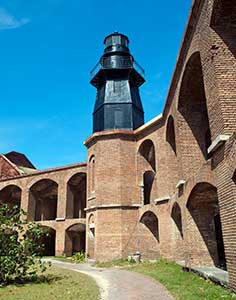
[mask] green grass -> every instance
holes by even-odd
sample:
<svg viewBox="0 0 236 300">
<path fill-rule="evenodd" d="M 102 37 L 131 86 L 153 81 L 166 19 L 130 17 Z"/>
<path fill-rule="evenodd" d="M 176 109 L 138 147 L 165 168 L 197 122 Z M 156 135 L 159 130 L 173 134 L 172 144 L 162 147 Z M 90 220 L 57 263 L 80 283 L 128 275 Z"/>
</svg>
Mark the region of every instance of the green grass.
<svg viewBox="0 0 236 300">
<path fill-rule="evenodd" d="M 121 260 L 116 260 L 108 262 L 96 262 L 94 265 L 94 266 L 102 268 L 120 267 L 130 267 L 134 266 L 134 263 L 131 263 L 126 260 L 125 260 L 119 259 Z"/>
<path fill-rule="evenodd" d="M 148 262 L 144 262 L 139 264 L 130 264 L 126 261 L 118 260 L 120 261 L 116 261 L 104 263 L 97 263 L 96 266 L 101 267 L 113 267 L 115 266 L 124 267 L 129 270 L 130 270 L 149 276 L 162 283 L 177 300 L 236 300 L 236 294 L 231 293 L 220 286 L 215 285 L 215 284 L 200 277 L 190 272 L 183 272 L 181 267 L 174 263 L 170 263 L 163 260 L 158 261 L 153 263 Z"/>
<path fill-rule="evenodd" d="M 46 280 L 42 281 L 38 283 L 33 283 L 22 285 L 10 285 L 6 287 L 0 288 L 0 300 L 32 300 L 34 299 L 39 300 L 82 300 L 96 300 L 100 299 L 99 290 L 94 280 L 87 276 L 83 274 L 77 272 L 61 269 L 54 267 L 48 269 L 46 276 Z"/>
</svg>

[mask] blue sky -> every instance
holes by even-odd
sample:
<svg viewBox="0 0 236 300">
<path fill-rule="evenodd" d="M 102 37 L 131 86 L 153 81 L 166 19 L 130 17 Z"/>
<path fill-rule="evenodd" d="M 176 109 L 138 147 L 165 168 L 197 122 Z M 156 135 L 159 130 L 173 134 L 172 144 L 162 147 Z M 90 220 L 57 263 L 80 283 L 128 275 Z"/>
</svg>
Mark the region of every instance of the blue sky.
<svg viewBox="0 0 236 300">
<path fill-rule="evenodd" d="M 146 82 L 141 89 L 141 95 L 147 121 L 159 114 L 162 110 L 173 71 L 187 19 L 191 5 L 191 0 L 180 1 L 176 0 L 165 1 L 157 0 L 121 0 L 117 1 L 99 0 L 37 0 L 0 0 L 0 99 L 1 103 L 0 116 L 0 153 L 5 153 L 13 150 L 25 153 L 34 164 L 40 169 L 86 161 L 86 150 L 82 143 L 92 133 L 92 114 L 96 91 L 89 83 L 90 78 L 89 72 L 96 63 L 103 52 L 103 38 L 116 30 L 129 36 L 131 51 L 137 61 L 144 67 L 146 74 Z"/>
</svg>

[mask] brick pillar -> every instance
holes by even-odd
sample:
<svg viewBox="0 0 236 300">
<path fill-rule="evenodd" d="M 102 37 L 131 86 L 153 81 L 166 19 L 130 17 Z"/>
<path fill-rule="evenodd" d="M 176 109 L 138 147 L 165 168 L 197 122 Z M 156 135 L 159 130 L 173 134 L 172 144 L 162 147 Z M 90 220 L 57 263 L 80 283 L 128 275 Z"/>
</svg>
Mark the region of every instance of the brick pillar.
<svg viewBox="0 0 236 300">
<path fill-rule="evenodd" d="M 64 219 L 66 218 L 66 214 L 67 198 L 67 182 L 63 182 L 59 184 L 58 189 L 58 194 L 57 211 L 57 218 L 61 218 Z"/>
<path fill-rule="evenodd" d="M 61 222 L 60 226 L 57 227 L 56 234 L 55 252 L 55 255 L 58 256 L 64 256 L 65 252 L 65 243 L 66 235 L 64 226 L 63 222 Z"/>
<path fill-rule="evenodd" d="M 22 188 L 21 195 L 21 209 L 22 209 L 26 212 L 28 212 L 29 196 L 29 189 L 27 188 Z"/>
</svg>

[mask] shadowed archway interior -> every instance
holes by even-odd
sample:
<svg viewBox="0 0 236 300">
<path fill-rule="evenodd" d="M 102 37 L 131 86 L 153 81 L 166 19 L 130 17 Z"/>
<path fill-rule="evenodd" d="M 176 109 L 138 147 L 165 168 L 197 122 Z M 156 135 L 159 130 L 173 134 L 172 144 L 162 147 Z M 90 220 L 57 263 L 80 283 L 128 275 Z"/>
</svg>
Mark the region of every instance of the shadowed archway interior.
<svg viewBox="0 0 236 300">
<path fill-rule="evenodd" d="M 188 218 L 187 232 L 190 249 L 190 256 L 193 264 L 200 265 L 212 265 L 226 269 L 226 262 L 220 215 L 217 191 L 216 187 L 206 182 L 202 182 L 197 184 L 193 189 L 189 197 L 187 204 L 187 208 L 190 214 Z"/>
</svg>

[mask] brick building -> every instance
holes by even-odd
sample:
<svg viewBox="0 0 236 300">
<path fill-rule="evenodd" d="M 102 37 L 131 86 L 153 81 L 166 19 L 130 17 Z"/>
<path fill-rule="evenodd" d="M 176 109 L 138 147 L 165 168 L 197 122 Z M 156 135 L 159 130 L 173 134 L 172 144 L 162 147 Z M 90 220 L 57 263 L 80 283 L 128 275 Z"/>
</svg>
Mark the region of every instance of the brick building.
<svg viewBox="0 0 236 300">
<path fill-rule="evenodd" d="M 89 257 L 98 260 L 109 260 L 122 258 L 139 251 L 144 258 L 153 259 L 160 257 L 176 261 L 183 261 L 186 266 L 216 266 L 228 270 L 230 287 L 236 290 L 236 108 L 236 5 L 233 0 L 195 0 L 193 4 L 163 111 L 160 115 L 144 125 L 142 106 L 138 90 L 144 81 L 142 72 L 129 52 L 127 37 L 117 33 L 112 34 L 105 39 L 105 50 L 98 66 L 93 71 L 92 83 L 97 89 L 97 98 L 94 111 L 94 133 L 84 142 L 88 150 L 87 162 L 43 171 L 36 170 L 30 161 L 22 154 L 13 152 L 0 156 L 0 201 L 18 204 L 28 213 L 28 221 L 33 220 L 50 229 L 50 236 L 45 242 L 47 255 L 70 255 L 75 251 L 85 250 Z"/>
</svg>

